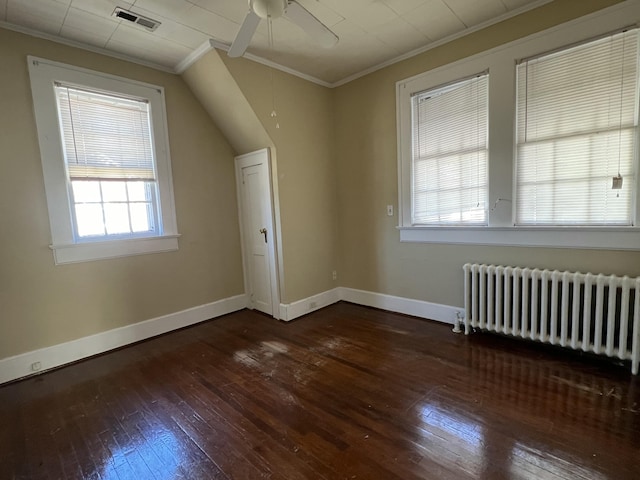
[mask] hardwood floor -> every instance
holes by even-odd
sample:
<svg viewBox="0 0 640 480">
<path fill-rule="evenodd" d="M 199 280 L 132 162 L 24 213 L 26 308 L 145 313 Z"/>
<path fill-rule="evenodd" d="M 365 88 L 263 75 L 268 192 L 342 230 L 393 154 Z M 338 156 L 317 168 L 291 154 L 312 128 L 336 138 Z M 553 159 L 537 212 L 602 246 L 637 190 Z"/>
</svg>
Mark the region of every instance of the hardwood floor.
<svg viewBox="0 0 640 480">
<path fill-rule="evenodd" d="M 340 303 L 286 324 L 246 310 L 0 388 L 0 479 L 287 479 L 474 479 L 640 479 L 640 393 L 638 379 L 618 365 L 487 334 L 467 336 L 452 334 L 449 326 L 348 304 Z"/>
</svg>

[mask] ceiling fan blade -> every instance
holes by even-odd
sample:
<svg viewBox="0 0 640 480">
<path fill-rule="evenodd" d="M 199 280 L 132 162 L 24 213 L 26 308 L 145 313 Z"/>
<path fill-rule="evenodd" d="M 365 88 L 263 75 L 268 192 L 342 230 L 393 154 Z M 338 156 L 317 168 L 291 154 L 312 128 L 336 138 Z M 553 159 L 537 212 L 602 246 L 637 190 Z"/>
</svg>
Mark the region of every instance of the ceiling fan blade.
<svg viewBox="0 0 640 480">
<path fill-rule="evenodd" d="M 331 47 L 337 43 L 339 39 L 331 30 L 322 23 L 312 14 L 301 5 L 294 1 L 290 1 L 285 12 L 285 16 L 300 27 L 319 44 L 326 48 Z"/>
<path fill-rule="evenodd" d="M 228 57 L 239 57 L 243 55 L 248 47 L 257 28 L 261 20 L 259 16 L 252 11 L 249 11 L 242 24 L 235 38 L 228 51 Z"/>
</svg>

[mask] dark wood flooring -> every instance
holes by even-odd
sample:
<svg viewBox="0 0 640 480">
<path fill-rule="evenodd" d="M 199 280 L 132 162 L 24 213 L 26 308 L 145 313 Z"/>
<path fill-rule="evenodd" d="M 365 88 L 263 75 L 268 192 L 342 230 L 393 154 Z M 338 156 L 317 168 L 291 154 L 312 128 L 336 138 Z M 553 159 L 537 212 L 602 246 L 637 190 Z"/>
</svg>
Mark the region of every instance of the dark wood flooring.
<svg viewBox="0 0 640 480">
<path fill-rule="evenodd" d="M 273 479 L 571 479 L 640 479 L 640 390 L 638 381 L 622 366 L 487 334 L 453 335 L 449 326 L 348 304 L 342 302 L 285 325 L 252 311 L 242 311 L 0 388 L 0 479 Z"/>
</svg>

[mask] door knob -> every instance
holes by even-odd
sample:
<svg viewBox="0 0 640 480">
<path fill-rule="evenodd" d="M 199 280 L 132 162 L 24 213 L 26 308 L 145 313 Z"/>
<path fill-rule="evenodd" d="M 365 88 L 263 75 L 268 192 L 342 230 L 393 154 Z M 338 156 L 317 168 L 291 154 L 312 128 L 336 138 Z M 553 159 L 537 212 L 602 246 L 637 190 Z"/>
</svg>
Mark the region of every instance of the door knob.
<svg viewBox="0 0 640 480">
<path fill-rule="evenodd" d="M 266 244 L 267 242 L 267 230 L 266 228 L 262 228 L 258 231 L 264 235 L 264 240 Z"/>
</svg>

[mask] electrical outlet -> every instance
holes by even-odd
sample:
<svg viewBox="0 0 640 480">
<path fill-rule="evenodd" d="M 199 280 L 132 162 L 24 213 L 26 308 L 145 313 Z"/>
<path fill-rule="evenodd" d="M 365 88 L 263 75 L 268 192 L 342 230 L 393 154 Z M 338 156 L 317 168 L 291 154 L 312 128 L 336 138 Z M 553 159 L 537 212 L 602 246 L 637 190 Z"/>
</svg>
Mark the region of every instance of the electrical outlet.
<svg viewBox="0 0 640 480">
<path fill-rule="evenodd" d="M 334 281 L 337 280 L 337 272 L 335 269 L 332 273 L 332 278 Z"/>
<path fill-rule="evenodd" d="M 33 371 L 37 371 L 41 370 L 42 366 L 41 367 L 41 362 L 38 361 L 31 364 L 31 370 Z"/>
</svg>

